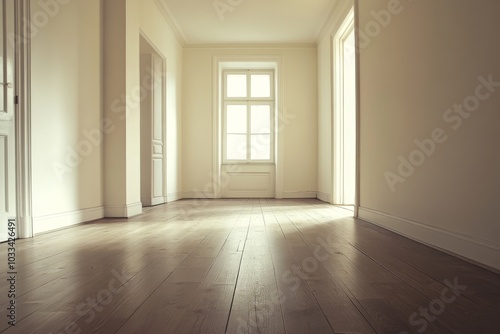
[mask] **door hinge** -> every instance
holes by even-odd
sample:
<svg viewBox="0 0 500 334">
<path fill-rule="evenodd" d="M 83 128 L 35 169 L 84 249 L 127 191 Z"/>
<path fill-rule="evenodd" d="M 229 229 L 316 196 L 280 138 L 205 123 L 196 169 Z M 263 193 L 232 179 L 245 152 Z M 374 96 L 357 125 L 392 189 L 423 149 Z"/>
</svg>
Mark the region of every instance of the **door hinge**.
<svg viewBox="0 0 500 334">
<path fill-rule="evenodd" d="M 15 97 L 15 101 L 14 101 L 16 105 L 19 104 L 19 96 L 16 95 Z"/>
</svg>

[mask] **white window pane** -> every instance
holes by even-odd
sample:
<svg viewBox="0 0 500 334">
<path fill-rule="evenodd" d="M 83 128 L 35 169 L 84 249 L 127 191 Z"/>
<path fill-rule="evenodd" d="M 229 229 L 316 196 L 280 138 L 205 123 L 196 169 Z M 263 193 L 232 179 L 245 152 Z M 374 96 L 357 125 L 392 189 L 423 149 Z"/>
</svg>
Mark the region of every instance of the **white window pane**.
<svg viewBox="0 0 500 334">
<path fill-rule="evenodd" d="M 251 140 L 251 160 L 271 160 L 271 135 L 252 135 Z"/>
<path fill-rule="evenodd" d="M 247 160 L 247 135 L 227 135 L 227 160 Z"/>
<path fill-rule="evenodd" d="M 260 74 L 258 75 L 251 75 L 251 97 L 256 98 L 267 98 L 271 97 L 271 79 L 270 75 L 264 74 Z"/>
<path fill-rule="evenodd" d="M 247 134 L 247 105 L 227 105 L 227 133 L 240 134 Z"/>
<path fill-rule="evenodd" d="M 231 74 L 227 75 L 227 97 L 232 98 L 242 98 L 247 97 L 247 75 L 243 74 Z"/>
<path fill-rule="evenodd" d="M 271 133 L 271 109 L 269 105 L 251 105 L 251 130 L 252 134 L 267 134 Z"/>
</svg>

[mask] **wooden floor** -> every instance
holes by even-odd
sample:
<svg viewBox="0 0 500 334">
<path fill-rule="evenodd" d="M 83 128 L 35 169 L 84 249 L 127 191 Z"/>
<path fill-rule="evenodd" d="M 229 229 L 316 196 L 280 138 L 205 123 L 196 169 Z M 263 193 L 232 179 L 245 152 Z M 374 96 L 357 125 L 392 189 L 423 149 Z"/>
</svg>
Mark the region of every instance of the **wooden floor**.
<svg viewBox="0 0 500 334">
<path fill-rule="evenodd" d="M 0 332 L 13 333 L 250 333 L 500 333 L 500 276 L 367 223 L 349 217 L 349 211 L 312 200 L 237 200 L 191 201 L 185 200 L 145 210 L 145 214 L 130 220 L 103 220 L 17 242 L 17 325 L 11 328 L 7 322 L 7 283 L 4 264 L 0 290 Z M 6 245 L 2 244 L 0 258 L 7 259 Z"/>
</svg>

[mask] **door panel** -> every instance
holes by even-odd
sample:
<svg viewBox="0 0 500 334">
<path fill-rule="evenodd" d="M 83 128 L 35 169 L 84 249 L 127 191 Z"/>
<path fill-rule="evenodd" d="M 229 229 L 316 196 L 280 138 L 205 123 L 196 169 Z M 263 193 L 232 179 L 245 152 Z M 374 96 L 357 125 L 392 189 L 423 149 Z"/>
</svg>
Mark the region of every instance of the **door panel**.
<svg viewBox="0 0 500 334">
<path fill-rule="evenodd" d="M 0 35 L 1 39 L 0 48 L 0 242 L 8 240 L 7 233 L 8 218 L 16 218 L 16 192 L 15 184 L 16 180 L 15 171 L 15 134 L 14 91 L 14 45 L 8 42 L 7 36 L 12 36 L 14 33 L 14 0 L 0 0 Z"/>
<path fill-rule="evenodd" d="M 141 200 L 144 206 L 151 206 L 165 203 L 165 199 L 164 195 L 165 191 L 164 181 L 165 175 L 165 151 L 164 114 L 164 97 L 163 93 L 164 87 L 163 60 L 155 55 L 149 53 L 141 55 L 141 76 L 144 88 L 143 92 L 144 96 L 141 96 Z"/>
<path fill-rule="evenodd" d="M 223 198 L 275 198 L 275 164 L 247 164 L 227 164 L 222 166 L 222 183 L 221 185 Z"/>
<path fill-rule="evenodd" d="M 163 159 L 153 159 L 153 193 L 152 191 L 153 197 L 153 203 L 163 203 Z"/>
</svg>

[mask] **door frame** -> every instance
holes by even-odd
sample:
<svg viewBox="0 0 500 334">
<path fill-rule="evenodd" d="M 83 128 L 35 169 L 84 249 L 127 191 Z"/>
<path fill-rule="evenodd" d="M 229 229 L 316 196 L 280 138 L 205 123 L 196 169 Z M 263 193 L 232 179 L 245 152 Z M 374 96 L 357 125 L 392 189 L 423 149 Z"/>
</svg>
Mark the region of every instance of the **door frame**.
<svg viewBox="0 0 500 334">
<path fill-rule="evenodd" d="M 169 202 L 168 185 L 168 160 L 167 162 L 168 154 L 168 132 L 167 95 L 167 73 L 168 65 L 167 58 L 163 54 L 156 46 L 145 32 L 140 28 L 140 36 L 148 46 L 150 49 L 148 53 L 154 56 L 159 58 L 162 62 L 162 74 L 161 72 L 162 80 L 162 124 L 163 148 L 162 152 L 163 156 L 163 195 L 163 204 L 167 203 Z M 140 54 L 142 51 L 140 47 Z M 141 137 L 142 135 L 142 128 L 141 130 Z"/>
<path fill-rule="evenodd" d="M 338 149 L 343 150 L 343 131 L 342 126 L 337 125 L 337 121 L 343 121 L 343 65 L 343 51 L 342 44 L 345 38 L 354 31 L 355 41 L 356 65 L 356 91 L 355 93 L 356 105 L 355 111 L 356 115 L 356 127 L 355 131 L 356 143 L 355 183 L 354 216 L 358 217 L 359 199 L 359 184 L 360 166 L 359 162 L 360 154 L 359 138 L 360 134 L 359 109 L 359 65 L 358 38 L 357 11 L 356 2 L 343 18 L 340 25 L 331 36 L 332 68 L 331 84 L 333 89 L 331 97 L 332 119 L 332 165 L 332 204 L 336 204 L 343 201 L 344 188 L 343 181 L 344 176 L 343 170 L 343 154 L 337 154 Z M 339 171 L 339 165 L 341 170 Z"/>
<path fill-rule="evenodd" d="M 17 104 L 15 105 L 16 159 L 16 184 L 17 232 L 19 238 L 33 238 L 32 176 L 31 149 L 31 44 L 29 27 L 31 26 L 31 11 L 30 0 L 15 0 L 15 7 L 15 95 L 17 98 Z"/>
</svg>

